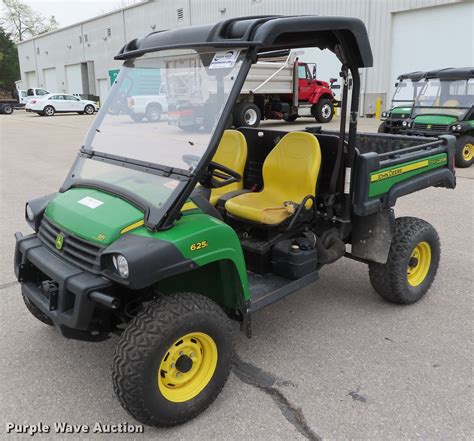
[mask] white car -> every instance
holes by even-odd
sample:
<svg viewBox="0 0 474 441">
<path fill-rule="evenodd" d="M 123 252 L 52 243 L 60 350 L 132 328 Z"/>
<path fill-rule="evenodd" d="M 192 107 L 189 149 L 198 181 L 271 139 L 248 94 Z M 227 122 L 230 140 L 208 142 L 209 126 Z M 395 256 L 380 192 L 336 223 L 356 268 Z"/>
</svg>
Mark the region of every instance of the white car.
<svg viewBox="0 0 474 441">
<path fill-rule="evenodd" d="M 84 100 L 69 94 L 49 94 L 44 96 L 36 98 L 28 102 L 25 106 L 26 111 L 34 112 L 40 115 L 52 116 L 56 113 L 67 113 L 76 112 L 80 114 L 84 114 L 91 115 L 98 110 L 98 106 L 94 101 Z"/>
</svg>

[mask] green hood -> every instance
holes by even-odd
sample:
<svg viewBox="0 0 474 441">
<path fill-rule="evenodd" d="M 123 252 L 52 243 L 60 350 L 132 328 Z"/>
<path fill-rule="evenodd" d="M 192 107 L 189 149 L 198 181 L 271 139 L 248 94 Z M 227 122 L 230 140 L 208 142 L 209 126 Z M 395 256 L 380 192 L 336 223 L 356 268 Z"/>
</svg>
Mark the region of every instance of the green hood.
<svg viewBox="0 0 474 441">
<path fill-rule="evenodd" d="M 118 239 L 123 229 L 143 220 L 143 212 L 124 200 L 106 193 L 96 190 L 84 188 L 75 188 L 60 194 L 50 202 L 45 212 L 46 218 L 69 233 L 98 244 L 108 245 Z"/>
<path fill-rule="evenodd" d="M 403 115 L 408 118 L 410 116 L 411 112 L 411 107 L 394 107 L 390 112 L 391 114 L 398 115 Z"/>
<path fill-rule="evenodd" d="M 457 121 L 457 118 L 452 116 L 427 114 L 428 115 L 421 115 L 417 116 L 414 120 L 414 123 L 425 124 L 434 124 L 447 125 L 451 124 L 456 121 Z"/>
</svg>

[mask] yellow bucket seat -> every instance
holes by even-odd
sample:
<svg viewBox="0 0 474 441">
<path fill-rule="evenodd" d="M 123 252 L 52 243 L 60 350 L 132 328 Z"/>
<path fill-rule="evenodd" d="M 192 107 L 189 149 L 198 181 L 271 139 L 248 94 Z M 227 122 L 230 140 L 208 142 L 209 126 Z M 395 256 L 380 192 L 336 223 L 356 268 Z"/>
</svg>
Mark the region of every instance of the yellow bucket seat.
<svg viewBox="0 0 474 441">
<path fill-rule="evenodd" d="M 316 190 L 316 185 L 321 163 L 321 152 L 319 142 L 315 136 L 304 132 L 293 132 L 285 135 L 269 154 L 263 165 L 263 177 L 264 187 L 262 191 L 242 194 L 227 201 L 225 207 L 227 212 L 239 218 L 267 225 L 276 225 L 287 219 L 294 211 L 294 204 L 300 204 L 307 195 L 315 196 Z M 306 209 L 311 207 L 313 201 L 306 201 Z"/>
<path fill-rule="evenodd" d="M 239 182 L 232 183 L 223 187 L 212 189 L 210 198 L 210 202 L 212 205 L 216 205 L 218 200 L 225 194 L 234 191 L 243 189 L 243 178 L 244 170 L 247 159 L 247 143 L 243 134 L 236 130 L 226 130 L 223 135 L 217 150 L 213 158 L 213 161 L 223 165 L 237 172 L 242 176 L 242 180 Z"/>
</svg>

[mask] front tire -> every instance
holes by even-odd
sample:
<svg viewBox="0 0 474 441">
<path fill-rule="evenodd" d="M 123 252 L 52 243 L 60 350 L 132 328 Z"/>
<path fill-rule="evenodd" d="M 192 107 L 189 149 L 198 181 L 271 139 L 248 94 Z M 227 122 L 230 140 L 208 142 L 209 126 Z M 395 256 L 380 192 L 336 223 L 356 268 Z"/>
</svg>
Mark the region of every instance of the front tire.
<svg viewBox="0 0 474 441">
<path fill-rule="evenodd" d="M 261 118 L 261 113 L 259 108 L 256 104 L 247 102 L 241 102 L 236 105 L 233 114 L 234 127 L 251 127 L 255 128 L 260 124 Z"/>
<path fill-rule="evenodd" d="M 386 126 L 385 122 L 382 122 L 379 126 L 377 132 L 380 133 L 390 133 L 390 132 Z"/>
<path fill-rule="evenodd" d="M 334 109 L 332 101 L 326 98 L 324 98 L 319 100 L 319 102 L 313 105 L 311 109 L 311 113 L 319 123 L 327 123 L 331 121 L 333 117 Z"/>
<path fill-rule="evenodd" d="M 465 168 L 469 167 L 473 164 L 474 160 L 474 136 L 467 135 L 463 135 L 458 137 L 457 142 L 455 158 L 455 163 L 456 167 L 461 168 Z"/>
<path fill-rule="evenodd" d="M 22 294 L 23 300 L 25 304 L 25 305 L 29 311 L 36 319 L 45 324 L 49 326 L 53 326 L 53 323 L 50 318 L 46 316 L 43 312 L 32 303 L 30 301 L 26 296 Z"/>
<path fill-rule="evenodd" d="M 192 293 L 178 293 L 161 297 L 147 304 L 127 326 L 117 345 L 113 360 L 113 383 L 115 392 L 124 409 L 136 419 L 145 424 L 163 427 L 181 424 L 193 418 L 205 410 L 215 399 L 225 384 L 231 368 L 233 354 L 232 333 L 230 321 L 218 305 L 206 297 Z"/>
<path fill-rule="evenodd" d="M 427 292 L 434 280 L 439 265 L 440 255 L 440 241 L 436 231 L 432 225 L 421 219 L 410 217 L 401 217 L 396 220 L 388 258 L 386 264 L 374 263 L 369 263 L 369 274 L 372 285 L 376 292 L 389 302 L 400 304 L 411 304 L 421 299 Z"/>
<path fill-rule="evenodd" d="M 84 109 L 84 113 L 87 115 L 93 115 L 95 111 L 95 110 L 94 106 L 90 105 L 86 105 Z"/>
</svg>

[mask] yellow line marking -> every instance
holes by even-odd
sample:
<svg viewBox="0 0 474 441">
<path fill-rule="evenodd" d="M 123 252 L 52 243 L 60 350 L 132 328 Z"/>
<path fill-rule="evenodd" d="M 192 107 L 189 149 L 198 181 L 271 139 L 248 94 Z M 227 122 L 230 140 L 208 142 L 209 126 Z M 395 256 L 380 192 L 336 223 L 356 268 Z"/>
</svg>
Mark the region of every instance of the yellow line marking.
<svg viewBox="0 0 474 441">
<path fill-rule="evenodd" d="M 411 164 L 401 167 L 393 169 L 380 172 L 371 176 L 371 182 L 374 182 L 394 177 L 405 173 L 411 171 L 426 167 L 430 164 L 428 160 L 424 160 L 419 162 Z"/>
<path fill-rule="evenodd" d="M 130 231 L 143 225 L 144 225 L 144 220 L 140 220 L 124 228 L 120 231 L 121 236 L 122 235 Z"/>
</svg>

